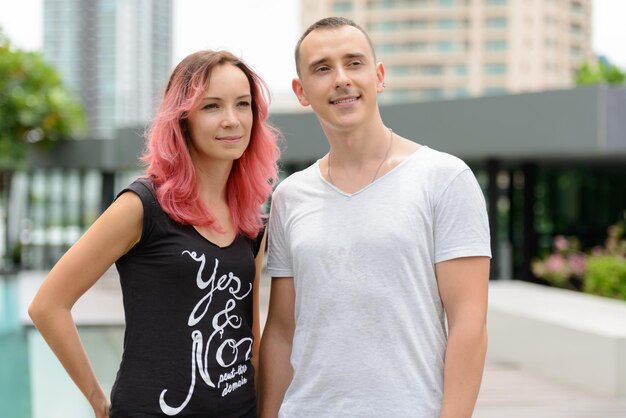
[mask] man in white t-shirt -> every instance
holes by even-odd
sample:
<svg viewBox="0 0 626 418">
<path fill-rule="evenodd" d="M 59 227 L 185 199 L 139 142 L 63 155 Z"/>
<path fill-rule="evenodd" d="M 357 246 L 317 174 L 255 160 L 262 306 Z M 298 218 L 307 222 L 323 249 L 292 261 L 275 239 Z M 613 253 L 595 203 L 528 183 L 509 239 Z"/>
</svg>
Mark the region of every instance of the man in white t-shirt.
<svg viewBox="0 0 626 418">
<path fill-rule="evenodd" d="M 313 107 L 331 147 L 327 155 L 308 168 L 285 179 L 274 192 L 270 219 L 268 273 L 273 276 L 269 312 L 261 344 L 260 418 L 405 418 L 468 418 L 472 415 L 482 376 L 487 343 L 486 318 L 490 250 L 488 224 L 483 195 L 471 170 L 460 159 L 404 138 L 383 125 L 376 98 L 384 89 L 384 66 L 376 61 L 370 40 L 359 26 L 345 18 L 324 18 L 304 32 L 296 48 L 297 77 L 292 84 L 300 104 Z"/>
</svg>

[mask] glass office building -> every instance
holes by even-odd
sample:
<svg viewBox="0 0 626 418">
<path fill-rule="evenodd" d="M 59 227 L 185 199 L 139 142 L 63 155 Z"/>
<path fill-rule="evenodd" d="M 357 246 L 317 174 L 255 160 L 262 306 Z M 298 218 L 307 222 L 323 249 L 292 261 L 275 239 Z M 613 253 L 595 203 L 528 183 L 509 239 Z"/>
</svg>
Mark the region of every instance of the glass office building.
<svg viewBox="0 0 626 418">
<path fill-rule="evenodd" d="M 151 118 L 155 100 L 161 93 L 171 68 L 172 54 L 172 0 L 44 0 L 44 55 L 46 60 L 56 67 L 65 82 L 81 100 L 86 110 L 90 126 L 90 138 L 109 139 L 113 137 L 116 129 L 144 124 Z"/>
</svg>

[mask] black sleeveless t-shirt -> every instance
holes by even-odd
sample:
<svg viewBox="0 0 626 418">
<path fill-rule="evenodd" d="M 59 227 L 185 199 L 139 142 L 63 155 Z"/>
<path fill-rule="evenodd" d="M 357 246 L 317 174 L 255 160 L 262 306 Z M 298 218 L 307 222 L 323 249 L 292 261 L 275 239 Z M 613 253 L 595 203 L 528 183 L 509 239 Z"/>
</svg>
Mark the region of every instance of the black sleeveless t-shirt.
<svg viewBox="0 0 626 418">
<path fill-rule="evenodd" d="M 126 324 L 122 361 L 111 394 L 110 418 L 131 417 L 178 417 L 227 418 L 256 417 L 256 400 L 254 386 L 254 372 L 250 360 L 252 354 L 253 284 L 255 273 L 255 257 L 258 252 L 262 233 L 255 241 L 239 234 L 229 246 L 220 248 L 200 235 L 193 226 L 180 224 L 172 220 L 160 207 L 150 180 L 140 178 L 119 194 L 130 191 L 140 196 L 144 211 L 141 241 L 116 262 L 121 282 Z"/>
</svg>

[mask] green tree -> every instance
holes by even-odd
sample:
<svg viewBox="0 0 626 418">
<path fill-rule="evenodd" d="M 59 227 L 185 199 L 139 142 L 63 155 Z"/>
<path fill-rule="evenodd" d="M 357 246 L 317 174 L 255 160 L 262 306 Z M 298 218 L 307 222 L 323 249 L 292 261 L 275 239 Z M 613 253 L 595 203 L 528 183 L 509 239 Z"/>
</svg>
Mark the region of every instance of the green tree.
<svg viewBox="0 0 626 418">
<path fill-rule="evenodd" d="M 64 86 L 55 69 L 45 62 L 40 53 L 21 50 L 13 47 L 0 28 L 0 226 L 7 225 L 8 216 L 5 203 L 9 195 L 12 176 L 15 170 L 26 168 L 28 149 L 33 146 L 49 148 L 62 140 L 86 133 L 86 118 L 82 106 Z M 20 247 L 18 243 L 9 243 L 8 234 L 0 237 L 4 242 L 5 255 L 15 256 L 15 249 Z M 0 258 L 0 270 L 7 263 Z"/>
<path fill-rule="evenodd" d="M 599 84 L 622 85 L 626 82 L 626 73 L 618 67 L 610 63 L 604 59 L 600 59 L 597 64 L 593 64 L 587 61 L 583 62 L 579 69 L 577 70 L 575 79 L 577 85 L 594 85 Z"/>
<path fill-rule="evenodd" d="M 82 107 L 74 97 L 63 85 L 55 69 L 45 62 L 41 54 L 37 52 L 25 51 L 12 47 L 8 39 L 0 30 L 0 170 L 21 168 L 25 166 L 27 151 L 30 143 L 36 143 L 41 146 L 50 146 L 60 140 L 85 132 L 86 120 Z"/>
</svg>

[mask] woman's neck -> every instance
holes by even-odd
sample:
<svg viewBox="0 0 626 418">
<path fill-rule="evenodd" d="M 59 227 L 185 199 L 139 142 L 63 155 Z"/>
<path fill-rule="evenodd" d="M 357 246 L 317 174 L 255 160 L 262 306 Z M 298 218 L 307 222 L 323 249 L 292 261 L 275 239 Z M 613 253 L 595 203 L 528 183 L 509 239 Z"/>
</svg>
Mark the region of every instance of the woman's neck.
<svg viewBox="0 0 626 418">
<path fill-rule="evenodd" d="M 227 161 L 202 165 L 195 165 L 198 186 L 201 197 L 205 204 L 211 206 L 217 204 L 223 204 L 227 202 L 227 184 L 233 165 L 233 161 Z"/>
</svg>

